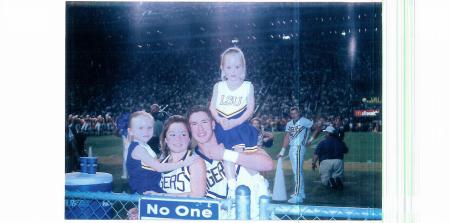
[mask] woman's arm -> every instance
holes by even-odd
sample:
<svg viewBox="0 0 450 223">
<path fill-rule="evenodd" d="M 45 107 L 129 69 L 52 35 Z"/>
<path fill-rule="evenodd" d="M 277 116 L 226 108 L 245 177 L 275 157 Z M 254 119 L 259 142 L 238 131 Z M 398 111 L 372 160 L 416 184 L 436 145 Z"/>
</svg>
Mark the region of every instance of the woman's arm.
<svg viewBox="0 0 450 223">
<path fill-rule="evenodd" d="M 140 160 L 147 166 L 151 167 L 153 169 L 158 172 L 164 172 L 174 170 L 180 168 L 184 166 L 188 166 L 194 162 L 195 156 L 191 156 L 186 158 L 184 161 L 176 163 L 161 163 L 156 159 L 152 157 L 148 153 L 143 147 L 139 146 L 138 145 L 134 151 L 133 151 L 131 155 L 133 159 Z"/>
</svg>

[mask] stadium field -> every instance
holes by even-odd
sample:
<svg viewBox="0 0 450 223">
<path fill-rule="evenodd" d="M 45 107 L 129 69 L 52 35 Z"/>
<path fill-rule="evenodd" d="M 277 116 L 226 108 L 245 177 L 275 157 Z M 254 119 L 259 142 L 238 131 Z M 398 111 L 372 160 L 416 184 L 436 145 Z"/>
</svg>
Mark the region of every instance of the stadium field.
<svg viewBox="0 0 450 223">
<path fill-rule="evenodd" d="M 359 132 L 347 132 L 345 136 L 345 141 L 349 148 L 349 153 L 344 157 L 345 165 L 345 179 L 344 184 L 346 188 L 342 191 L 331 191 L 321 186 L 318 170 L 312 172 L 311 165 L 313 150 L 324 136 L 320 135 L 312 144 L 306 153 L 304 165 L 305 189 L 306 195 L 305 204 L 316 205 L 344 206 L 381 208 L 381 187 L 382 183 L 381 162 L 381 133 Z M 113 192 L 129 192 L 127 181 L 120 178 L 122 171 L 122 143 L 120 138 L 115 136 L 90 136 L 86 142 L 86 148 L 92 147 L 93 155 L 99 158 L 99 171 L 106 172 L 113 174 L 114 181 Z M 293 176 L 289 159 L 286 157 L 283 162 L 283 167 L 285 178 L 287 194 L 291 194 L 293 190 Z M 266 150 L 276 163 L 276 156 L 279 151 L 284 133 L 278 131 L 275 135 L 274 145 Z M 269 181 L 270 189 L 272 189 L 275 170 L 262 173 Z"/>
</svg>

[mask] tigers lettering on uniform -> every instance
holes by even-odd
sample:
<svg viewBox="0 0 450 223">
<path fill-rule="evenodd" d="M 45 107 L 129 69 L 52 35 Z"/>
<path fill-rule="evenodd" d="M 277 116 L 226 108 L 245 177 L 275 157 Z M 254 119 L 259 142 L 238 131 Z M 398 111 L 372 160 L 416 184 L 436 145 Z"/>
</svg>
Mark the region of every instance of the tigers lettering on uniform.
<svg viewBox="0 0 450 223">
<path fill-rule="evenodd" d="M 161 188 L 165 190 L 168 189 L 175 189 L 178 191 L 182 192 L 186 192 L 185 189 L 186 188 L 185 185 L 186 181 L 184 180 L 188 178 L 185 174 L 186 173 L 182 172 L 175 175 L 169 176 L 163 176 L 161 180 Z"/>
<path fill-rule="evenodd" d="M 208 187 L 214 187 L 214 185 L 224 180 L 225 179 L 225 175 L 224 168 L 222 162 L 218 162 L 217 164 L 218 165 L 207 170 L 207 183 Z"/>
<path fill-rule="evenodd" d="M 160 184 L 161 188 L 168 193 L 178 193 L 189 192 L 191 191 L 190 182 L 190 174 L 189 167 L 182 167 L 171 171 L 162 173 L 161 175 L 161 179 Z M 191 151 L 188 151 L 185 155 L 181 160 L 185 160 L 186 157 L 191 155 Z M 169 155 L 161 162 L 164 163 L 168 163 L 168 161 L 171 156 Z"/>
<path fill-rule="evenodd" d="M 200 151 L 199 147 L 195 147 L 195 153 L 197 154 L 204 160 L 206 168 L 207 190 L 206 197 L 216 199 L 222 199 L 226 198 L 227 194 L 227 181 L 225 175 L 223 163 L 220 161 L 210 159 L 206 156 Z"/>
</svg>

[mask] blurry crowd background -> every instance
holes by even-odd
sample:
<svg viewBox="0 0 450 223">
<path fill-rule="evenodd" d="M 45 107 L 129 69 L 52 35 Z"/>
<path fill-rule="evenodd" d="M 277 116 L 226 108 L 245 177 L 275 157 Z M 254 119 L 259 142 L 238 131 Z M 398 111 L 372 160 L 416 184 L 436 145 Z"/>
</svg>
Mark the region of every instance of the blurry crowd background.
<svg viewBox="0 0 450 223">
<path fill-rule="evenodd" d="M 235 45 L 241 48 L 245 54 L 247 66 L 247 79 L 254 84 L 256 100 L 255 116 L 260 118 L 266 131 L 282 131 L 289 118 L 289 107 L 298 106 L 308 118 L 330 122 L 339 115 L 347 131 L 381 131 L 381 114 L 370 118 L 359 118 L 354 116 L 354 110 L 365 109 L 381 109 L 381 103 L 366 103 L 363 98 L 381 98 L 381 4 L 359 4 L 269 3 L 265 4 L 239 3 L 90 3 L 72 2 L 67 4 L 66 57 L 67 62 L 66 83 L 66 111 L 67 125 L 77 131 L 89 135 L 112 134 L 115 130 L 115 121 L 120 114 L 141 110 L 149 111 L 152 104 L 159 104 L 162 110 L 170 114 L 185 114 L 190 107 L 197 104 L 207 105 L 212 93 L 213 84 L 220 80 L 219 69 L 220 54 L 227 48 Z M 235 13 L 236 16 L 226 16 Z"/>
</svg>

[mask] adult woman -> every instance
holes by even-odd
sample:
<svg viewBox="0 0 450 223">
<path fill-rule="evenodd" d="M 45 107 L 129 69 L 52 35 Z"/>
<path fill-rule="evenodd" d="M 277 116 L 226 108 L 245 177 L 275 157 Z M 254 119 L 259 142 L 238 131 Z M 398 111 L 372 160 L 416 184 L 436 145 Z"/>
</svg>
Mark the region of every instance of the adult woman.
<svg viewBox="0 0 450 223">
<path fill-rule="evenodd" d="M 198 159 L 192 164 L 185 167 L 181 167 L 172 171 L 162 173 L 162 176 L 160 184 L 162 189 L 168 193 L 160 193 L 151 192 L 143 194 L 153 194 L 165 196 L 190 197 L 204 197 L 206 192 L 206 169 L 205 164 L 202 159 Z M 163 158 L 162 163 L 177 163 L 192 155 L 192 150 L 189 149 L 190 143 L 190 135 L 187 119 L 179 115 L 175 115 L 168 118 L 164 125 L 162 133 L 160 138 L 162 154 Z"/>
</svg>

